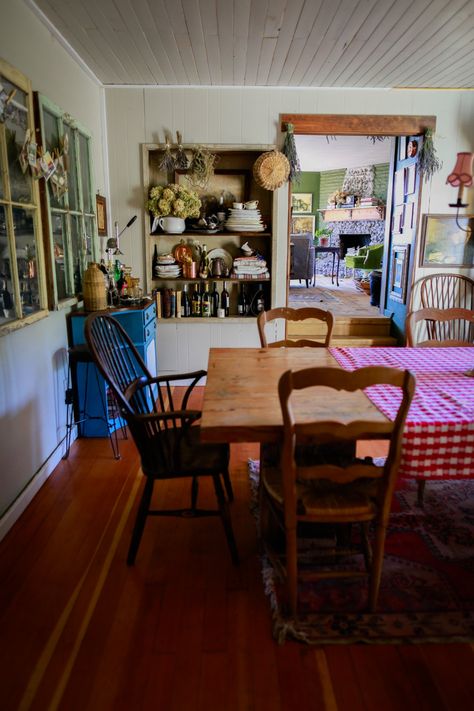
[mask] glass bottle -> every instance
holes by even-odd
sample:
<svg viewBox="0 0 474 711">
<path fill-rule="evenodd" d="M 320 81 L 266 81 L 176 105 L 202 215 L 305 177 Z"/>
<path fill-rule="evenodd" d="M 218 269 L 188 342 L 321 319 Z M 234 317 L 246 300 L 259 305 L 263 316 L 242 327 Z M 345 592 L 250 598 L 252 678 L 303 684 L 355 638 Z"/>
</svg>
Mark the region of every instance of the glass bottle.
<svg viewBox="0 0 474 711">
<path fill-rule="evenodd" d="M 201 254 L 199 268 L 199 277 L 204 279 L 208 277 L 209 273 L 209 269 L 207 253 L 207 246 L 203 243 Z"/>
<path fill-rule="evenodd" d="M 248 300 L 246 294 L 244 285 L 242 284 L 239 292 L 238 303 L 238 312 L 239 316 L 245 316 L 248 314 L 249 308 Z"/>
<path fill-rule="evenodd" d="M 158 257 L 158 253 L 157 246 L 155 243 L 154 250 L 152 261 L 152 279 L 154 279 L 158 277 L 158 264 L 159 266 Z"/>
<path fill-rule="evenodd" d="M 218 317 L 219 300 L 220 302 L 219 295 L 217 288 L 217 282 L 213 282 L 213 289 L 211 293 L 211 317 Z"/>
<path fill-rule="evenodd" d="M 191 305 L 188 292 L 188 285 L 184 283 L 181 298 L 181 317 L 189 317 L 191 314 Z"/>
<path fill-rule="evenodd" d="M 202 297 L 202 305 L 201 309 L 202 317 L 210 317 L 211 313 L 211 296 L 208 287 L 207 282 L 204 287 L 204 291 Z"/>
<path fill-rule="evenodd" d="M 221 295 L 221 308 L 224 312 L 224 316 L 227 317 L 229 316 L 229 305 L 230 301 L 229 292 L 228 292 L 226 283 L 224 280 L 223 285 L 223 287 Z"/>
<path fill-rule="evenodd" d="M 196 283 L 192 296 L 192 317 L 201 317 L 201 298 L 199 290 L 199 287 Z"/>
</svg>

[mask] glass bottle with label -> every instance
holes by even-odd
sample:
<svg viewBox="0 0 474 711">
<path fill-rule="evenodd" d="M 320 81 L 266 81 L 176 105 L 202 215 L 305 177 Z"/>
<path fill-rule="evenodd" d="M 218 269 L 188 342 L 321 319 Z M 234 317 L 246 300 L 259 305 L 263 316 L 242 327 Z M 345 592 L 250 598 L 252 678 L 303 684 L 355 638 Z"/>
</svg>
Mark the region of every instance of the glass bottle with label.
<svg viewBox="0 0 474 711">
<path fill-rule="evenodd" d="M 201 296 L 199 290 L 199 286 L 196 284 L 193 291 L 192 300 L 192 317 L 201 317 Z"/>
<path fill-rule="evenodd" d="M 228 292 L 225 280 L 223 283 L 223 287 L 221 295 L 221 309 L 225 317 L 229 317 L 229 311 L 230 301 L 229 292 Z"/>
<path fill-rule="evenodd" d="M 201 309 L 202 317 L 206 317 L 206 318 L 210 317 L 211 313 L 211 296 L 208 287 L 207 282 L 204 287 L 204 292 L 202 296 L 202 305 Z"/>
<path fill-rule="evenodd" d="M 217 288 L 217 282 L 213 282 L 213 289 L 211 293 L 211 317 L 218 317 L 219 301 L 220 303 L 219 294 Z"/>
<path fill-rule="evenodd" d="M 246 293 L 244 284 L 241 284 L 238 300 L 238 312 L 239 316 L 247 316 L 249 309 L 249 305 Z"/>
<path fill-rule="evenodd" d="M 184 283 L 181 298 L 181 317 L 187 317 L 191 316 L 191 305 L 188 292 L 188 285 Z"/>
<path fill-rule="evenodd" d="M 158 277 L 158 255 L 157 246 L 155 243 L 154 250 L 152 261 L 152 279 L 154 279 Z"/>
<path fill-rule="evenodd" d="M 203 243 L 201 254 L 199 268 L 199 277 L 203 278 L 207 278 L 209 275 L 209 267 L 207 253 L 207 246 Z"/>
</svg>

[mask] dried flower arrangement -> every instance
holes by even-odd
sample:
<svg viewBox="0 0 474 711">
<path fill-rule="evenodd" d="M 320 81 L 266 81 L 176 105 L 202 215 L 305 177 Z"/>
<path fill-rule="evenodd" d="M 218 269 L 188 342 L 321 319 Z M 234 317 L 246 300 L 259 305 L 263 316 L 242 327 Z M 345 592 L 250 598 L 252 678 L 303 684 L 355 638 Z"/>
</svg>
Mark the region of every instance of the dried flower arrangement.
<svg viewBox="0 0 474 711">
<path fill-rule="evenodd" d="M 197 146 L 193 151 L 193 154 L 190 167 L 190 173 L 188 177 L 189 182 L 195 187 L 200 188 L 205 188 L 207 185 L 214 172 L 214 168 L 219 157 L 201 146 Z"/>
<path fill-rule="evenodd" d="M 158 186 L 150 188 L 149 198 L 146 202 L 146 208 L 151 212 L 154 217 L 165 217 L 170 216 L 182 218 L 195 218 L 199 217 L 201 205 L 201 201 L 195 192 L 176 184 L 169 184 L 165 186 Z"/>
</svg>

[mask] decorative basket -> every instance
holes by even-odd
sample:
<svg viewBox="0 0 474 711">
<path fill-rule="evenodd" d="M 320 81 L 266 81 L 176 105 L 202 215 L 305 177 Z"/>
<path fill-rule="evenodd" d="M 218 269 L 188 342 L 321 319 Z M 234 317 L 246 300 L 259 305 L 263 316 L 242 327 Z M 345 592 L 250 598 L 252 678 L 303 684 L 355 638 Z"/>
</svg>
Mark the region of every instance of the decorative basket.
<svg viewBox="0 0 474 711">
<path fill-rule="evenodd" d="M 97 311 L 107 309 L 107 292 L 104 275 L 96 263 L 91 263 L 85 273 L 83 280 L 83 291 L 84 307 L 85 311 Z"/>
<path fill-rule="evenodd" d="M 276 150 L 264 153 L 258 157 L 253 166 L 253 173 L 255 181 L 264 189 L 272 191 L 280 187 L 288 180 L 290 169 L 290 165 L 288 160 L 282 152 Z"/>
</svg>

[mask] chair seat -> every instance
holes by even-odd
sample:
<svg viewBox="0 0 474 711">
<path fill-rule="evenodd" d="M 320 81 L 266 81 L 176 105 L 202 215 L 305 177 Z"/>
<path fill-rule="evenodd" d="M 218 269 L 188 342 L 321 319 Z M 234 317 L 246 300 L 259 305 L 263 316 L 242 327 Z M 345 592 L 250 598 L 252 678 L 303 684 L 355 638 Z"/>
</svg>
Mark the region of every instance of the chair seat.
<svg viewBox="0 0 474 711">
<path fill-rule="evenodd" d="M 230 455 L 230 449 L 228 444 L 212 443 L 203 443 L 200 439 L 200 428 L 197 424 L 186 428 L 184 432 L 180 428 L 166 431 L 155 435 L 146 449 L 142 454 L 142 467 L 143 473 L 156 479 L 163 477 L 188 477 L 198 473 L 210 475 L 227 471 Z M 168 462 L 168 466 L 164 467 L 164 462 Z M 164 458 L 160 455 L 165 452 Z"/>
<path fill-rule="evenodd" d="M 326 522 L 340 521 L 345 516 L 352 521 L 367 521 L 373 519 L 376 514 L 375 498 L 378 485 L 371 479 L 361 480 L 348 484 L 337 484 L 323 479 L 302 481 L 297 480 L 296 484 L 297 494 L 297 507 L 299 516 L 309 515 L 314 520 Z M 269 467 L 263 471 L 262 483 L 266 491 L 278 505 L 283 506 L 283 493 L 281 472 L 278 467 Z"/>
</svg>

